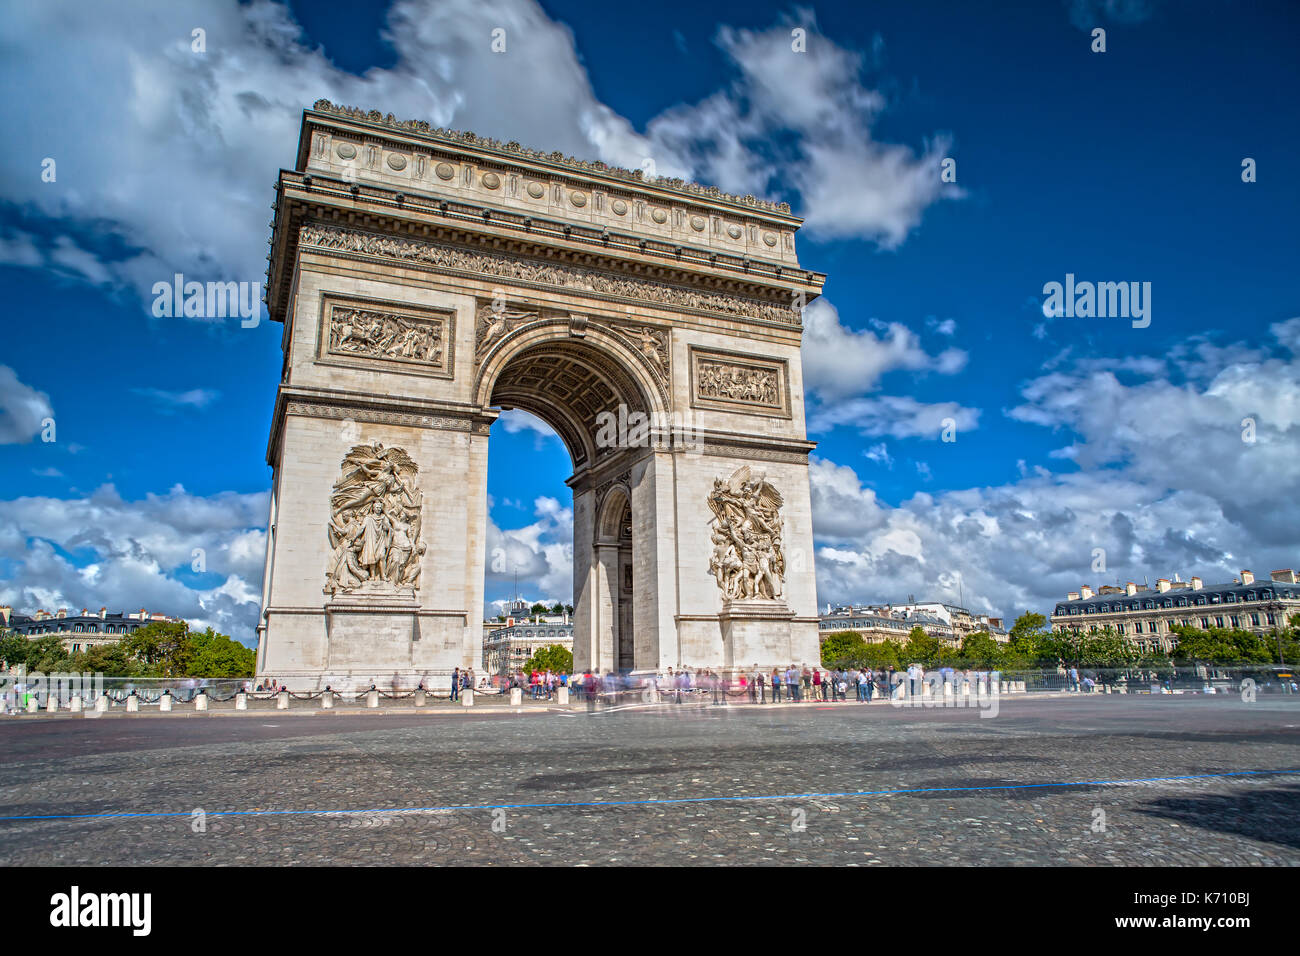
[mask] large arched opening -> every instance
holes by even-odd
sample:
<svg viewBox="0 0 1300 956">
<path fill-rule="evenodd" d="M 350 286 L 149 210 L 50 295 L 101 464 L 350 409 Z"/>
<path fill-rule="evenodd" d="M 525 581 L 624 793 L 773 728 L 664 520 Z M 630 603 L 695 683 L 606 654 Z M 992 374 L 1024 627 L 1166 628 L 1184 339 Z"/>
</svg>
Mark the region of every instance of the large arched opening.
<svg viewBox="0 0 1300 956">
<path fill-rule="evenodd" d="M 636 557 L 634 534 L 639 516 L 644 527 L 652 529 L 654 522 L 639 514 L 634 488 L 636 464 L 651 454 L 661 432 L 653 426 L 666 420 L 664 388 L 645 358 L 611 334 L 595 327 L 576 328 L 566 321 L 525 328 L 504 339 L 483 357 L 475 390 L 480 404 L 485 408 L 525 410 L 552 427 L 568 451 L 573 471 L 567 482 L 573 497 L 573 646 L 575 670 L 630 672 L 658 667 L 652 640 L 637 640 L 639 616 L 643 633 L 650 625 L 653 606 L 646 593 L 648 583 Z M 488 473 L 500 466 L 489 454 Z"/>
</svg>

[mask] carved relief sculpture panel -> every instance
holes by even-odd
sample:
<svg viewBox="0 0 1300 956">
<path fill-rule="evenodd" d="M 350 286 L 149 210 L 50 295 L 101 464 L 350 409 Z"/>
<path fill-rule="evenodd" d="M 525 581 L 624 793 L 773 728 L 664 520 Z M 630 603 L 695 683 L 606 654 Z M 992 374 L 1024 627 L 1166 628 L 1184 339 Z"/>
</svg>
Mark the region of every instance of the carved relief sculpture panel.
<svg viewBox="0 0 1300 956">
<path fill-rule="evenodd" d="M 451 377 L 451 313 L 409 307 L 398 310 L 389 305 L 382 306 L 361 300 L 346 300 L 323 295 L 320 355 L 321 364 L 337 364 L 364 367 L 376 361 L 404 367 L 400 370 L 441 377 Z"/>
<path fill-rule="evenodd" d="M 417 467 L 404 450 L 376 444 L 354 446 L 343 461 L 341 477 L 334 483 L 331 495 L 331 516 L 327 531 L 330 550 L 324 592 L 333 595 L 358 593 L 380 595 L 413 594 L 419 587 L 420 561 L 427 547 L 421 542 L 422 494 L 416 483 Z"/>
<path fill-rule="evenodd" d="M 692 405 L 696 407 L 790 418 L 790 409 L 786 363 L 780 360 L 755 358 L 701 349 L 691 349 Z"/>
<path fill-rule="evenodd" d="M 781 495 L 761 474 L 754 478 L 748 465 L 736 471 L 729 479 L 716 478 L 712 492 L 708 495 L 708 506 L 715 516 L 709 524 L 713 549 L 708 569 L 728 601 L 758 600 L 778 600 L 782 598 L 785 566 L 782 544 L 782 526 L 780 509 L 784 503 Z"/>
</svg>

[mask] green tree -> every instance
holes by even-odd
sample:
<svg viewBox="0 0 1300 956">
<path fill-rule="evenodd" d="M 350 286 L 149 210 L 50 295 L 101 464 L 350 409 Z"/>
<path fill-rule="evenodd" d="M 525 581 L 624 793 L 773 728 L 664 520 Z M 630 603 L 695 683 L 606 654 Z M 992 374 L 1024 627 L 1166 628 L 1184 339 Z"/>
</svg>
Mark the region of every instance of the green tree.
<svg viewBox="0 0 1300 956">
<path fill-rule="evenodd" d="M 256 657 L 255 651 L 208 627 L 204 632 L 189 632 L 184 655 L 187 676 L 216 678 L 251 677 L 254 673 Z"/>
<path fill-rule="evenodd" d="M 524 667 L 525 672 L 550 670 L 559 673 L 571 673 L 573 666 L 573 655 L 571 651 L 560 645 L 549 645 L 538 649 L 526 663 Z"/>
<path fill-rule="evenodd" d="M 838 665 L 851 666 L 865 652 L 867 645 L 860 633 L 852 631 L 840 631 L 828 634 L 821 644 L 821 662 L 823 666 L 830 667 Z"/>
<path fill-rule="evenodd" d="M 175 677 L 186 676 L 187 661 L 186 656 L 188 625 L 185 621 L 169 622 L 154 621 L 137 629 L 122 639 L 121 644 L 128 658 L 135 660 L 141 666 L 144 676 Z"/>
<path fill-rule="evenodd" d="M 927 667 L 938 665 L 941 659 L 942 653 L 939 639 L 931 636 L 919 625 L 912 628 L 899 659 L 919 663 Z"/>
<path fill-rule="evenodd" d="M 1003 665 L 1003 651 L 999 644 L 986 632 L 976 632 L 966 636 L 963 640 L 960 649 L 960 657 L 971 666 L 981 669 L 993 669 Z"/>
</svg>

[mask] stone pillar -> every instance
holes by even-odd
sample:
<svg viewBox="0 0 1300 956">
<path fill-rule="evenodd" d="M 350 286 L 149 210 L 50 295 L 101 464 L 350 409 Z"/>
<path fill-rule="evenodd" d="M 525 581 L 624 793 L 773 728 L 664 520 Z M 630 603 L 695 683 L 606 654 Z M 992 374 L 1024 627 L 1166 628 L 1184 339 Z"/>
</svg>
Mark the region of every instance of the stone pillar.
<svg viewBox="0 0 1300 956">
<path fill-rule="evenodd" d="M 160 712 L 171 712 L 173 708 L 173 703 L 171 695 L 165 691 L 160 697 L 159 704 Z"/>
<path fill-rule="evenodd" d="M 567 686 L 559 686 L 556 691 L 556 701 L 559 706 L 568 706 L 569 702 L 569 690 Z"/>
<path fill-rule="evenodd" d="M 426 691 L 422 688 L 417 688 L 414 694 L 414 704 L 417 708 L 425 706 L 426 702 Z"/>
<path fill-rule="evenodd" d="M 139 697 L 133 693 L 127 697 L 126 704 L 126 709 L 128 713 L 139 713 Z"/>
<path fill-rule="evenodd" d="M 379 694 L 377 690 L 373 688 L 366 693 L 366 708 L 378 708 L 379 704 Z"/>
<path fill-rule="evenodd" d="M 328 687 L 322 692 L 321 699 L 321 705 L 322 709 L 333 709 L 334 705 L 334 696 L 332 691 Z"/>
<path fill-rule="evenodd" d="M 94 705 L 94 712 L 98 714 L 106 713 L 109 705 L 109 700 L 106 694 L 102 694 L 96 698 Z"/>
<path fill-rule="evenodd" d="M 285 710 L 289 709 L 289 691 L 281 691 L 277 696 L 277 710 Z"/>
<path fill-rule="evenodd" d="M 39 710 L 39 705 L 36 694 L 32 694 L 29 698 L 27 704 L 27 713 L 37 713 Z"/>
<path fill-rule="evenodd" d="M 474 690 L 471 688 L 466 688 L 461 693 L 461 702 L 464 707 L 472 707 L 474 704 Z"/>
<path fill-rule="evenodd" d="M 248 696 L 246 692 L 240 691 L 236 693 L 235 702 L 235 706 L 236 710 L 248 710 Z"/>
<path fill-rule="evenodd" d="M 73 695 L 70 701 L 70 709 L 72 713 L 83 712 L 83 700 L 80 695 Z"/>
<path fill-rule="evenodd" d="M 203 712 L 209 710 L 209 698 L 205 691 L 200 690 L 195 696 L 194 703 L 196 712 Z"/>
<path fill-rule="evenodd" d="M 518 687 L 511 687 L 509 693 L 510 706 L 522 706 L 522 688 Z"/>
<path fill-rule="evenodd" d="M 59 709 L 59 702 L 57 692 L 52 692 L 48 694 L 46 704 L 46 711 L 49 713 L 57 713 Z"/>
</svg>

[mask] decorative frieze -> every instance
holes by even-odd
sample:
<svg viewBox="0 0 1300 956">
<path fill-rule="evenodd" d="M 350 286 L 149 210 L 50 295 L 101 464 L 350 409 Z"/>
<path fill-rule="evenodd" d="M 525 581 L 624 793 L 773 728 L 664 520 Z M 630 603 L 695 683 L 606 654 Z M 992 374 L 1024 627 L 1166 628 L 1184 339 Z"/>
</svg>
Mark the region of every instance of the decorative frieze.
<svg viewBox="0 0 1300 956">
<path fill-rule="evenodd" d="M 799 314 L 788 306 L 742 295 L 720 293 L 641 278 L 510 255 L 488 253 L 426 241 L 392 237 L 333 226 L 310 223 L 302 226 L 299 235 L 300 245 L 414 262 L 476 276 L 486 275 L 575 291 L 585 295 L 637 300 L 731 317 L 751 318 L 790 326 L 799 325 Z"/>
</svg>

